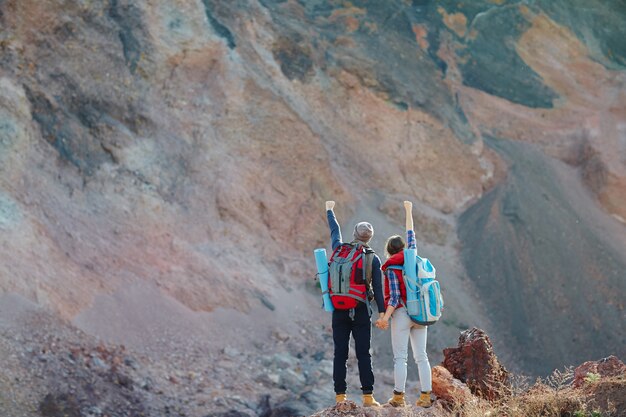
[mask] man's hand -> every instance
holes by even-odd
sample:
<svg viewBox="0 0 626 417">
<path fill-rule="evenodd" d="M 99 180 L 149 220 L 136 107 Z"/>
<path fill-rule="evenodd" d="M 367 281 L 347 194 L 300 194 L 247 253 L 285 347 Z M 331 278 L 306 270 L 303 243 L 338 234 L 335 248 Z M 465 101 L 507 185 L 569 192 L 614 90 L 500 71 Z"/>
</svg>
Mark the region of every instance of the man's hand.
<svg viewBox="0 0 626 417">
<path fill-rule="evenodd" d="M 326 210 L 333 210 L 335 205 L 335 201 L 326 201 L 325 206 L 326 204 Z"/>
<path fill-rule="evenodd" d="M 403 202 L 405 209 L 405 210 L 410 211 L 412 210 L 412 202 L 408 201 L 404 201 L 404 204 Z"/>
</svg>

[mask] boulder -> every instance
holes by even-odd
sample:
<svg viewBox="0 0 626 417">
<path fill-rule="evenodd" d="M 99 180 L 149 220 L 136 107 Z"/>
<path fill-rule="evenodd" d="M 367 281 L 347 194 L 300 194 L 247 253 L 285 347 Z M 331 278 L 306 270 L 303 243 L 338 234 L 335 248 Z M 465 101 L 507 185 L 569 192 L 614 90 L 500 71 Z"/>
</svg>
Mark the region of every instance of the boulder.
<svg viewBox="0 0 626 417">
<path fill-rule="evenodd" d="M 482 329 L 474 328 L 461 332 L 458 347 L 443 349 L 444 359 L 442 364 L 453 376 L 466 384 L 473 394 L 489 400 L 494 400 L 499 398 L 510 391 L 509 372 L 499 362 L 493 350 L 493 346 L 488 336 Z"/>
<path fill-rule="evenodd" d="M 589 361 L 585 362 L 576 368 L 574 372 L 574 377 L 573 386 L 577 388 L 583 386 L 589 374 L 596 374 L 600 377 L 611 377 L 615 376 L 626 375 L 626 366 L 620 359 L 612 355 L 597 361 Z"/>
<path fill-rule="evenodd" d="M 48 393 L 39 404 L 39 411 L 43 417 L 80 417 L 80 409 L 78 401 L 74 395 L 64 393 L 55 395 Z"/>
<path fill-rule="evenodd" d="M 468 386 L 459 380 L 453 377 L 451 373 L 447 369 L 442 366 L 436 366 L 432 368 L 432 392 L 436 395 L 438 399 L 442 400 L 448 403 L 464 403 L 475 400 L 475 399 Z"/>
</svg>

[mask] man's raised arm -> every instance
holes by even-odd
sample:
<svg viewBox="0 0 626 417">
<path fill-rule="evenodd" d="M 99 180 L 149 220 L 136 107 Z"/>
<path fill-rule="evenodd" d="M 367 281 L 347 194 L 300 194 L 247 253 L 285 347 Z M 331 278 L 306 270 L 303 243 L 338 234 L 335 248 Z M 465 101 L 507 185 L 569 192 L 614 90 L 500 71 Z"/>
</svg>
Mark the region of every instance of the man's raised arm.
<svg viewBox="0 0 626 417">
<path fill-rule="evenodd" d="M 330 229 L 331 235 L 331 246 L 333 250 L 341 244 L 342 239 L 340 227 L 337 221 L 333 210 L 335 205 L 335 201 L 326 201 L 325 205 L 326 207 L 328 223 Z"/>
</svg>

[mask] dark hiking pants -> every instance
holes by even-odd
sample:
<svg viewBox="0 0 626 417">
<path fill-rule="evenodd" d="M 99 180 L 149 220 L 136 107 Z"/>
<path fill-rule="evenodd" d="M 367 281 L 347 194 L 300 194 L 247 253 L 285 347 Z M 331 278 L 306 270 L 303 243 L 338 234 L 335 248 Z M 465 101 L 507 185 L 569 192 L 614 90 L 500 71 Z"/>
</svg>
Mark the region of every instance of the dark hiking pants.
<svg viewBox="0 0 626 417">
<path fill-rule="evenodd" d="M 374 378 L 370 352 L 371 330 L 371 323 L 368 308 L 364 303 L 360 303 L 354 310 L 354 319 L 350 318 L 350 310 L 334 310 L 332 319 L 332 323 L 334 346 L 334 364 L 333 371 L 334 389 L 337 394 L 345 393 L 347 388 L 346 377 L 350 335 L 352 334 L 355 342 L 355 347 L 361 385 L 361 389 L 365 395 L 373 392 Z"/>
</svg>

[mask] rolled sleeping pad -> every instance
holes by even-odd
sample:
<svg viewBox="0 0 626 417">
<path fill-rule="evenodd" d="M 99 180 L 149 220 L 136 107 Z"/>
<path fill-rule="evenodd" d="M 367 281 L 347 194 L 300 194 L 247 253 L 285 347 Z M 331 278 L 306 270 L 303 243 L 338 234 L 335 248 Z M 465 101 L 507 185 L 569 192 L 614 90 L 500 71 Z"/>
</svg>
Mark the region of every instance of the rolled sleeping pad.
<svg viewBox="0 0 626 417">
<path fill-rule="evenodd" d="M 314 249 L 315 258 L 322 294 L 324 310 L 330 312 L 334 311 L 330 296 L 328 292 L 328 260 L 325 248 Z"/>
<path fill-rule="evenodd" d="M 418 315 L 420 312 L 420 306 L 417 289 L 417 267 L 416 263 L 417 251 L 416 249 L 404 249 L 404 275 L 410 279 L 405 279 L 405 284 L 408 288 L 407 295 L 407 313 L 410 315 Z"/>
</svg>

